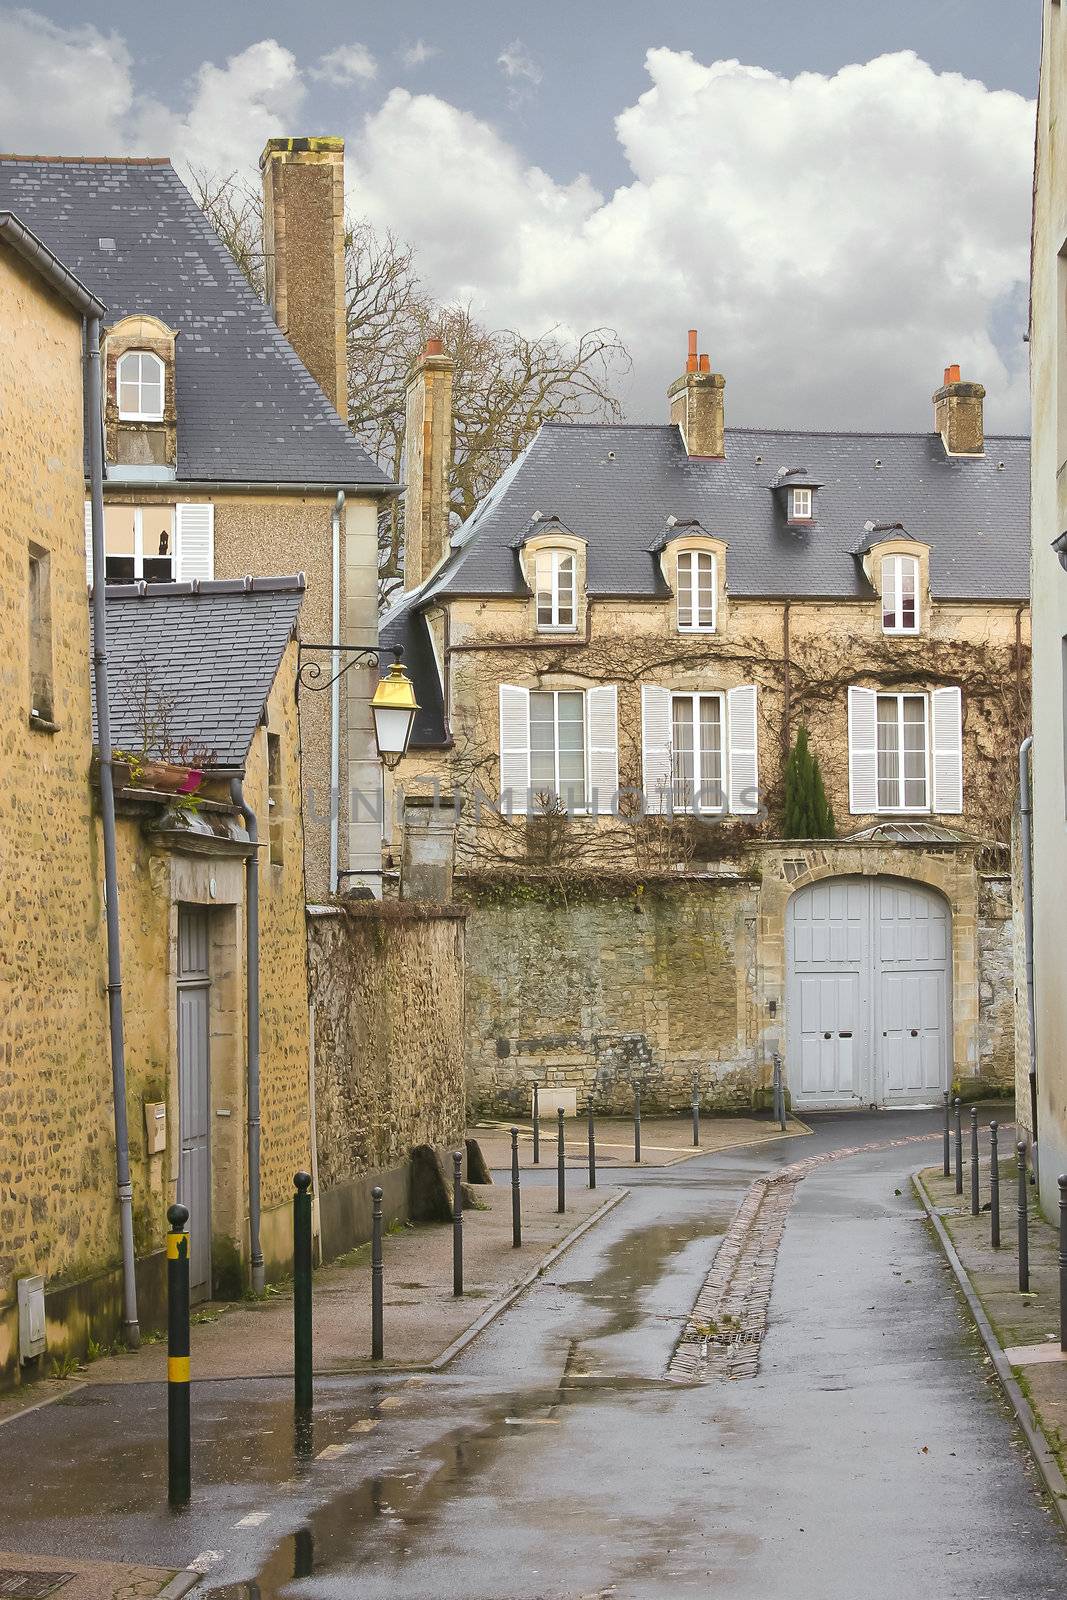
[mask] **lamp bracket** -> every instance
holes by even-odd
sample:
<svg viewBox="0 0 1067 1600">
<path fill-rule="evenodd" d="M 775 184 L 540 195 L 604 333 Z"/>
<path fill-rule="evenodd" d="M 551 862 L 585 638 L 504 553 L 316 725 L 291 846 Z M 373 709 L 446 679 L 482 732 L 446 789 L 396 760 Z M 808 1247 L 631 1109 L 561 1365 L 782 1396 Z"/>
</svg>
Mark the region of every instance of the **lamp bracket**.
<svg viewBox="0 0 1067 1600">
<path fill-rule="evenodd" d="M 355 666 L 379 666 L 383 657 L 391 655 L 398 664 L 403 654 L 401 647 L 371 647 L 299 641 L 297 683 L 312 692 L 320 692 L 328 689 Z M 316 654 L 327 654 L 338 660 L 345 658 L 340 666 L 322 681 L 329 666 L 314 658 Z"/>
</svg>

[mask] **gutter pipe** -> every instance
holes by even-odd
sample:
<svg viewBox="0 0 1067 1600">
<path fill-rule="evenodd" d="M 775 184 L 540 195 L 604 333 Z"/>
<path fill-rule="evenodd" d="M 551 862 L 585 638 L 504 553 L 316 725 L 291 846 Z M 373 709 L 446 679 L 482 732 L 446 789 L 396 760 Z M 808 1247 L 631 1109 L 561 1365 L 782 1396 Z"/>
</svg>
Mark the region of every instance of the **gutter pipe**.
<svg viewBox="0 0 1067 1600">
<path fill-rule="evenodd" d="M 246 862 L 246 897 L 247 1135 L 250 1267 L 252 1291 L 261 1295 L 265 1285 L 265 1273 L 260 1234 L 261 1199 L 260 1166 L 261 1127 L 260 1104 L 260 1017 L 258 820 L 244 794 L 242 778 L 233 778 L 229 789 L 233 804 L 242 814 L 253 849 Z"/>
<path fill-rule="evenodd" d="M 93 621 L 93 667 L 96 702 L 105 883 L 108 977 L 107 987 L 123 1288 L 123 1332 L 127 1347 L 136 1349 L 140 1342 L 137 1299 L 128 1126 L 115 809 L 108 683 L 103 485 L 102 392 L 99 314 L 89 315 L 86 325 L 86 423 L 89 435 L 91 516 L 93 567 L 92 607 Z"/>
<path fill-rule="evenodd" d="M 339 878 L 340 749 L 340 662 L 339 647 L 341 642 L 340 585 L 341 519 L 345 504 L 345 491 L 339 489 L 331 516 L 332 536 L 332 624 L 333 636 L 331 704 L 330 798 L 329 882 L 331 895 L 337 894 Z"/>
<path fill-rule="evenodd" d="M 1035 1181 L 1037 1177 L 1038 1154 L 1036 1022 L 1035 1017 L 1032 840 L 1032 797 L 1031 792 L 1033 735 L 1029 735 L 1020 744 L 1019 761 L 1020 840 L 1021 844 L 1024 916 L 1025 969 L 1029 1050 L 1029 1081 L 1032 1137 L 1031 1158 Z"/>
</svg>

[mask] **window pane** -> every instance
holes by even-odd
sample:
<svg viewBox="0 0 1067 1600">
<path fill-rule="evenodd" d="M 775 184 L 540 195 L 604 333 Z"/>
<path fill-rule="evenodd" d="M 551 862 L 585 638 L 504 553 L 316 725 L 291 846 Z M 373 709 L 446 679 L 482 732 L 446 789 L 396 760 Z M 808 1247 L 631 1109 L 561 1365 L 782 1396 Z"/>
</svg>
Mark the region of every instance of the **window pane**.
<svg viewBox="0 0 1067 1600">
<path fill-rule="evenodd" d="M 883 614 L 883 629 L 894 629 L 897 625 L 896 568 L 896 559 L 887 557 L 882 561 Z"/>
<path fill-rule="evenodd" d="M 699 701 L 700 711 L 700 783 L 699 804 L 703 809 L 720 809 L 723 805 L 722 782 L 722 748 L 721 703 L 717 696 L 702 696 Z"/>
<path fill-rule="evenodd" d="M 901 562 L 900 607 L 900 627 L 913 630 L 916 625 L 916 563 L 911 559 Z"/>
<path fill-rule="evenodd" d="M 697 575 L 697 625 L 701 627 L 712 627 L 714 619 L 714 561 L 710 553 L 702 552 L 696 555 Z"/>
<path fill-rule="evenodd" d="M 898 808 L 900 804 L 898 704 L 895 696 L 879 696 L 877 704 L 877 746 L 878 802 L 880 807 L 888 809 Z"/>
<path fill-rule="evenodd" d="M 108 555 L 105 559 L 105 583 L 131 583 L 135 581 L 135 564 L 133 556 L 114 556 Z"/>
<path fill-rule="evenodd" d="M 105 507 L 105 550 L 108 555 L 134 556 L 135 551 L 135 517 L 134 508 L 129 506 L 111 505 Z"/>
<path fill-rule="evenodd" d="M 676 807 L 687 808 L 692 804 L 694 787 L 694 744 L 693 703 L 691 697 L 673 697 L 672 706 L 672 758 L 673 802 Z"/>
<path fill-rule="evenodd" d="M 924 807 L 926 803 L 926 735 L 925 698 L 918 696 L 906 696 L 903 702 L 903 743 L 904 805 L 911 807 Z"/>
<path fill-rule="evenodd" d="M 681 629 L 693 626 L 693 552 L 682 552 L 678 557 L 677 582 L 678 625 Z"/>
</svg>

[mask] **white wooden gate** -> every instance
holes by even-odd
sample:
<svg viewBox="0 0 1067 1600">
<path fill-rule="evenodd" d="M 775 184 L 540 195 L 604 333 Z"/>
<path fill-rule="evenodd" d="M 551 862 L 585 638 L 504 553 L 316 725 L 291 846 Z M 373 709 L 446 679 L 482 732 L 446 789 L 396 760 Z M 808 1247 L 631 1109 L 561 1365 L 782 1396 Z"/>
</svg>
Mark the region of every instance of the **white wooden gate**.
<svg viewBox="0 0 1067 1600">
<path fill-rule="evenodd" d="M 936 892 L 904 879 L 830 878 L 798 890 L 789 904 L 787 923 L 787 1083 L 798 1107 L 930 1104 L 949 1086 L 951 936 L 949 907 Z"/>
</svg>

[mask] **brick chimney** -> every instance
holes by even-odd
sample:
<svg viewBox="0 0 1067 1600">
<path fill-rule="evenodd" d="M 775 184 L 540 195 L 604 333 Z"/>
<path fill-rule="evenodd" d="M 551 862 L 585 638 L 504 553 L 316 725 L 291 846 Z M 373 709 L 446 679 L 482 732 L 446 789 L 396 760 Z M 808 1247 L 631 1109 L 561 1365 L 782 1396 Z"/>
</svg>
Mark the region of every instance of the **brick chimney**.
<svg viewBox="0 0 1067 1600">
<path fill-rule="evenodd" d="M 943 385 L 933 394 L 935 430 L 940 434 L 946 452 L 950 455 L 984 455 L 983 403 L 986 391 L 980 383 L 961 381 L 959 364 L 954 364 L 945 368 Z"/>
<path fill-rule="evenodd" d="M 698 330 L 690 330 L 688 354 L 685 373 L 671 385 L 668 391 L 671 423 L 679 427 L 687 453 L 690 457 L 723 458 L 725 454 L 724 415 L 724 376 L 711 371 L 708 354 L 698 354 Z"/>
<path fill-rule="evenodd" d="M 404 580 L 406 589 L 416 587 L 438 564 L 447 551 L 449 538 L 449 475 L 452 458 L 452 400 L 453 360 L 444 354 L 440 338 L 429 338 L 409 378 L 406 395 L 405 457 Z"/>
<path fill-rule="evenodd" d="M 264 200 L 263 223 L 267 295 L 273 315 L 297 353 L 342 417 L 347 418 L 347 383 L 344 230 L 344 140 L 336 137 L 270 138 L 260 159 Z"/>
</svg>

